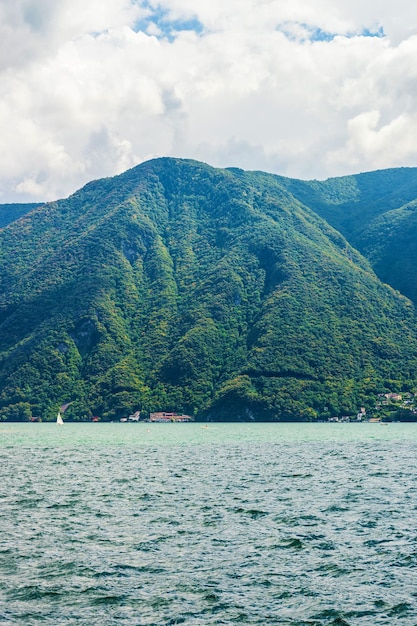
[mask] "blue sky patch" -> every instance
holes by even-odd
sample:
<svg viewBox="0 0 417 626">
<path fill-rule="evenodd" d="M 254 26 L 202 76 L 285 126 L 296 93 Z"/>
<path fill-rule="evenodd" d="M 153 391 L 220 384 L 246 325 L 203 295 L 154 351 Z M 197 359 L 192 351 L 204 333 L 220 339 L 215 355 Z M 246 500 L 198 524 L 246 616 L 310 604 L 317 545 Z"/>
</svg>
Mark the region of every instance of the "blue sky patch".
<svg viewBox="0 0 417 626">
<path fill-rule="evenodd" d="M 296 41 L 330 42 L 336 37 L 341 35 L 348 38 L 358 37 L 374 37 L 381 38 L 386 37 L 382 26 L 375 30 L 373 30 L 366 28 L 359 32 L 349 33 L 334 33 L 323 30 L 321 28 L 312 26 L 304 23 L 294 22 L 288 22 L 279 26 L 278 30 L 284 34 L 288 39 Z"/>
<path fill-rule="evenodd" d="M 382 26 L 380 26 L 379 29 L 375 30 L 364 29 L 363 31 L 359 33 L 360 36 L 369 37 L 374 37 L 381 38 L 385 37 L 385 34 L 384 30 Z"/>
<path fill-rule="evenodd" d="M 150 26 L 153 24 L 160 30 L 160 37 L 172 41 L 176 38 L 176 34 L 180 31 L 192 31 L 198 34 L 202 33 L 204 28 L 200 21 L 196 18 L 187 20 L 171 20 L 169 11 L 160 7 L 154 8 L 147 3 L 143 5 L 149 9 L 150 13 L 147 17 L 137 22 L 133 29 L 137 32 L 147 32 Z"/>
</svg>

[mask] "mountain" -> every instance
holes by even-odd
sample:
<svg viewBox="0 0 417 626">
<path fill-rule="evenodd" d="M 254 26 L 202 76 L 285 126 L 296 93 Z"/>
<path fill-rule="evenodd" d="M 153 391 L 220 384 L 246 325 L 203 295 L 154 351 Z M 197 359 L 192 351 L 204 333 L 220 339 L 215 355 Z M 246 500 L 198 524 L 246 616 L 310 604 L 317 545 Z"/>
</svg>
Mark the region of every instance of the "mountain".
<svg viewBox="0 0 417 626">
<path fill-rule="evenodd" d="M 345 236 L 349 242 L 369 260 L 378 277 L 417 303 L 417 247 L 415 243 L 417 239 L 417 168 L 397 168 L 331 179 L 322 182 L 316 181 L 303 181 L 281 178 L 282 184 L 300 201 L 314 210 Z"/>
<path fill-rule="evenodd" d="M 11 203 L 7 204 L 0 204 L 0 229 L 12 222 L 18 219 L 22 216 L 36 208 L 42 205 L 40 203 Z"/>
<path fill-rule="evenodd" d="M 194 161 L 167 158 L 152 160 L 113 178 L 93 181 L 67 199 L 41 205 L 0 230 L 0 419 L 25 419 L 31 415 L 51 420 L 60 404 L 70 403 L 66 415 L 72 419 L 89 419 L 93 414 L 110 421 L 134 411 L 171 410 L 192 414 L 198 419 L 308 420 L 355 411 L 361 406 L 371 406 L 378 391 L 413 389 L 417 379 L 417 332 L 415 308 L 410 301 L 379 280 L 366 259 L 334 228 L 306 204 L 306 200 L 281 177 L 236 169 L 217 169 Z"/>
</svg>

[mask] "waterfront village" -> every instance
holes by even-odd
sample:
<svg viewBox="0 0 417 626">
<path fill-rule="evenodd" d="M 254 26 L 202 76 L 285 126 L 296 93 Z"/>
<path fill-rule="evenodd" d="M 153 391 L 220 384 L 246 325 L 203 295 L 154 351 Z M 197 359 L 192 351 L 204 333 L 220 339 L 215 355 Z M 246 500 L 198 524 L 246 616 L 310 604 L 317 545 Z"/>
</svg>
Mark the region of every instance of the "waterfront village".
<svg viewBox="0 0 417 626">
<path fill-rule="evenodd" d="M 417 394 L 409 392 L 402 393 L 391 392 L 378 394 L 374 409 L 368 413 L 363 406 L 356 415 L 348 415 L 331 417 L 326 421 L 333 422 L 380 422 L 384 423 L 392 421 L 417 421 Z"/>
<path fill-rule="evenodd" d="M 380 423 L 384 424 L 390 422 L 417 422 L 417 393 L 407 392 L 398 393 L 396 392 L 379 393 L 376 398 L 375 405 L 368 410 L 364 407 L 360 408 L 359 412 L 352 415 L 331 416 L 326 419 L 322 419 L 318 416 L 317 422 L 324 422 L 343 423 L 350 422 L 359 423 L 363 422 Z M 119 421 L 126 423 L 144 422 L 151 423 L 177 423 L 194 422 L 194 416 L 167 411 L 162 411 L 152 412 L 143 417 L 139 409 L 126 417 L 121 417 Z M 39 422 L 43 420 L 39 417 L 30 417 L 28 421 L 35 422 Z M 91 418 L 91 422 L 100 422 L 102 418 L 95 416 Z M 68 405 L 67 404 L 60 407 L 60 412 L 63 414 Z"/>
<path fill-rule="evenodd" d="M 193 417 L 186 415 L 181 415 L 174 412 L 158 412 L 150 413 L 149 419 L 145 419 L 141 420 L 141 411 L 137 411 L 127 417 L 122 417 L 119 422 L 137 422 L 141 421 L 148 422 L 157 422 L 162 423 L 166 422 L 175 423 L 188 422 L 195 421 Z"/>
<path fill-rule="evenodd" d="M 346 415 L 329 417 L 327 421 L 332 422 L 381 422 L 383 423 L 391 421 L 417 421 L 417 394 L 409 392 L 401 393 L 390 392 L 378 394 L 373 410 L 368 411 L 363 407 L 360 408 L 359 412 L 353 415 Z M 195 420 L 192 416 L 172 412 L 162 411 L 150 413 L 149 418 L 141 419 L 141 411 L 137 411 L 127 417 L 122 417 L 119 422 L 137 422 L 141 421 L 155 423 L 176 423 L 191 422 Z"/>
</svg>

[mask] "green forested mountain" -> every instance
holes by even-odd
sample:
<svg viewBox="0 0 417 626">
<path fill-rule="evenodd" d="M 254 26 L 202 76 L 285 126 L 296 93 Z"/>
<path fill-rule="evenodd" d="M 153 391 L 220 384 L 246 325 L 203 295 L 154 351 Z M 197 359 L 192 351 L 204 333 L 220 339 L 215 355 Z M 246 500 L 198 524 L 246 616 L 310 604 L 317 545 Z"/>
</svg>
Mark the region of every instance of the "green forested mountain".
<svg viewBox="0 0 417 626">
<path fill-rule="evenodd" d="M 41 205 L 40 203 L 20 203 L 11 203 L 7 204 L 0 204 L 0 229 L 12 222 Z"/>
<path fill-rule="evenodd" d="M 342 235 L 317 214 L 318 201 L 307 206 L 308 194 L 292 188 L 289 179 L 261 173 L 216 169 L 197 162 L 166 158 L 147 162 L 119 176 L 90 183 L 68 199 L 43 205 L 0 230 L 0 418 L 25 420 L 30 414 L 52 419 L 59 405 L 70 402 L 67 417 L 82 420 L 98 414 L 103 419 L 116 419 L 137 409 L 183 411 L 204 419 L 310 420 L 367 406 L 383 389 L 413 389 L 417 379 L 417 326 L 413 303 L 379 280 L 367 260 L 352 247 Z"/>
<path fill-rule="evenodd" d="M 390 284 L 412 300 L 417 306 L 417 199 L 398 208 L 387 212 L 372 221 L 360 234 L 356 239 L 356 245 L 369 260 L 375 271 L 382 281 Z"/>
<path fill-rule="evenodd" d="M 302 181 L 280 178 L 283 185 L 301 201 L 314 210 L 344 235 L 352 245 L 366 257 L 381 280 L 389 284 L 411 299 L 417 304 L 417 208 L 417 168 L 399 168 L 331 179 L 323 182 L 315 181 Z"/>
</svg>

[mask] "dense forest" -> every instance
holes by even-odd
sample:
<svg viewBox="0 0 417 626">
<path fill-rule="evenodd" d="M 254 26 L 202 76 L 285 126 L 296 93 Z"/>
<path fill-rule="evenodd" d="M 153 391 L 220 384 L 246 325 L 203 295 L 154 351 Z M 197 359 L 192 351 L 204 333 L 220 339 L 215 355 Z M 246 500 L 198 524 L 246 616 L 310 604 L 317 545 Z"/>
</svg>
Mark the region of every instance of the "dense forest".
<svg viewBox="0 0 417 626">
<path fill-rule="evenodd" d="M 11 203 L 9 204 L 0 204 L 0 229 L 12 222 L 18 219 L 22 216 L 40 206 L 41 206 L 41 203 Z"/>
<path fill-rule="evenodd" d="M 392 390 L 413 391 L 417 384 L 417 345 L 415 265 L 417 257 L 412 244 L 417 192 L 417 170 L 390 170 L 325 181 L 298 181 L 260 172 L 213 168 L 195 161 L 165 158 L 147 162 L 116 177 L 93 181 L 67 199 L 36 206 L 23 205 L 11 212 L 0 206 L 0 335 L 0 420 L 53 419 L 59 406 L 68 403 L 67 419 L 86 420 L 97 414 L 103 420 L 114 420 L 140 409 L 144 417 L 151 411 L 163 410 L 183 412 L 203 420 L 314 420 L 355 412 L 360 407 L 372 407 L 376 394 Z"/>
<path fill-rule="evenodd" d="M 323 217 L 346 237 L 349 242 L 369 260 L 378 277 L 417 303 L 417 249 L 415 243 L 417 236 L 417 168 L 397 168 L 331 179 L 322 182 L 316 181 L 300 181 L 281 178 L 283 185 L 300 200 Z"/>
</svg>

